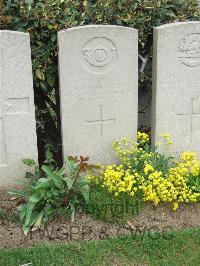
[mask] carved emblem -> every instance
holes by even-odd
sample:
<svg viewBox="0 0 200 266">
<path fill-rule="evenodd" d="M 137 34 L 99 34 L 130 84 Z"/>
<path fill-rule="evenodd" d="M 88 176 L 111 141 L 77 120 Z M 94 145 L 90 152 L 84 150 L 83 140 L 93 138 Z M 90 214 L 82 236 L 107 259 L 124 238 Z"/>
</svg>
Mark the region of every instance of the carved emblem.
<svg viewBox="0 0 200 266">
<path fill-rule="evenodd" d="M 109 71 L 112 67 L 117 58 L 117 49 L 115 45 L 112 41 L 107 38 L 103 37 L 95 37 L 86 42 L 82 50 L 84 58 L 84 63 L 89 71 L 91 72 L 98 73 L 105 73 Z"/>
<path fill-rule="evenodd" d="M 180 41 L 178 46 L 179 58 L 180 63 L 181 63 L 189 67 L 198 67 L 200 64 L 200 34 L 198 33 L 192 33 L 183 37 Z"/>
</svg>

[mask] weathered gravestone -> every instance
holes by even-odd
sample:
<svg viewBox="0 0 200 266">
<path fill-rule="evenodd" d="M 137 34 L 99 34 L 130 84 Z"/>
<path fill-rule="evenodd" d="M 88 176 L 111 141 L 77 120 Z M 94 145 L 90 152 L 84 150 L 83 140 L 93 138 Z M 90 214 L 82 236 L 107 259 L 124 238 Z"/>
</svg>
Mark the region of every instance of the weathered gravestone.
<svg viewBox="0 0 200 266">
<path fill-rule="evenodd" d="M 0 31 L 0 189 L 14 184 L 14 179 L 20 178 L 24 177 L 26 170 L 22 162 L 23 158 L 31 158 L 37 160 L 37 152 L 36 129 L 32 78 L 31 57 L 30 42 L 29 35 L 24 33 L 8 31 Z"/>
<path fill-rule="evenodd" d="M 165 132 L 169 132 L 174 143 L 170 151 L 179 152 L 186 150 L 196 151 L 200 156 L 200 22 L 186 22 L 184 23 L 177 23 L 160 26 L 154 29 L 154 45 L 153 80 L 153 101 L 152 124 L 153 140 L 155 144 L 159 139 L 159 135 Z"/>
<path fill-rule="evenodd" d="M 62 31 L 58 35 L 59 57 L 61 107 L 62 123 L 63 152 L 64 156 L 71 155 L 86 155 L 90 156 L 92 162 L 99 163 L 108 163 L 113 161 L 112 148 L 112 141 L 127 136 L 135 137 L 137 128 L 138 81 L 138 37 L 137 30 L 125 27 L 109 26 L 87 26 L 74 28 Z"/>
</svg>

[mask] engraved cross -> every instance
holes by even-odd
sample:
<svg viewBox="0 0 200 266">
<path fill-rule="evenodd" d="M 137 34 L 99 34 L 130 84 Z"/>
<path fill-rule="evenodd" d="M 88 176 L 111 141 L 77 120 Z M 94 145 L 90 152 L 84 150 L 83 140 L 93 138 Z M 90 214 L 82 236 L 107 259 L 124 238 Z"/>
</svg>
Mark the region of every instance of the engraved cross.
<svg viewBox="0 0 200 266">
<path fill-rule="evenodd" d="M 96 120 L 87 120 L 88 123 L 99 123 L 100 125 L 100 131 L 101 141 L 103 138 L 103 129 L 104 123 L 113 122 L 115 123 L 115 118 L 105 119 L 103 117 L 103 106 L 101 105 L 99 105 L 99 114 L 100 118 Z"/>
<path fill-rule="evenodd" d="M 200 124 L 200 98 L 191 98 L 191 108 L 190 112 L 186 113 L 181 112 L 177 114 L 180 116 L 190 116 L 190 143 L 192 142 L 194 133 L 194 129 L 195 125 L 194 122 L 196 121 L 194 121 L 198 116 L 199 122 Z"/>
<path fill-rule="evenodd" d="M 5 135 L 5 124 L 6 116 L 9 115 L 15 115 L 24 114 L 29 112 L 29 97 L 26 97 L 22 98 L 9 98 L 4 101 L 3 100 L 1 97 L 0 104 L 0 165 L 5 165 L 7 160 L 6 146 Z"/>
</svg>

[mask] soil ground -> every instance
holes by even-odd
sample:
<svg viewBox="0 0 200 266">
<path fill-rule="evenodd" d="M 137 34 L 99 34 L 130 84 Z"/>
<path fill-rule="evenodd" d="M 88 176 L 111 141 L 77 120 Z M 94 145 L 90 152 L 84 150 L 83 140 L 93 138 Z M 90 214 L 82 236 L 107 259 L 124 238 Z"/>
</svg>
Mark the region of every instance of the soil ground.
<svg viewBox="0 0 200 266">
<path fill-rule="evenodd" d="M 163 237 L 170 237 L 175 230 L 196 227 L 200 227 L 200 203 L 194 204 L 185 204 L 180 206 L 176 212 L 172 211 L 168 205 L 161 205 L 157 207 L 154 207 L 150 204 L 145 204 L 138 215 L 136 215 L 124 224 L 123 225 L 111 223 L 99 220 L 95 220 L 88 215 L 80 212 L 78 213 L 74 222 L 71 222 L 70 218 L 65 218 L 63 217 L 49 223 L 45 228 L 29 233 L 27 237 L 25 237 L 22 231 L 22 227 L 18 220 L 18 216 L 15 210 L 15 203 L 11 201 L 9 196 L 4 193 L 0 193 L 0 249 L 2 249 L 20 246 L 22 247 L 33 246 L 43 243 L 63 243 L 71 241 L 105 239 L 109 237 L 113 237 L 129 235 L 137 235 L 139 232 L 141 235 L 148 234 L 158 238 Z M 157 232 L 156 236 L 153 232 Z"/>
</svg>

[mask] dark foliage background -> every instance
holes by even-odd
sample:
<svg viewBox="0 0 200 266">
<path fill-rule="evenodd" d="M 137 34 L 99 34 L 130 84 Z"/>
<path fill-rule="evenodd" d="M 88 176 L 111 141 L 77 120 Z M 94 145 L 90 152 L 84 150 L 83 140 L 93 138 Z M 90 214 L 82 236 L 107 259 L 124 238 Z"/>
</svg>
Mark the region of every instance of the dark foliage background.
<svg viewBox="0 0 200 266">
<path fill-rule="evenodd" d="M 39 156 L 40 164 L 44 162 L 46 158 L 56 161 L 58 165 L 62 163 L 59 98 L 59 86 L 57 60 L 57 31 L 62 29 L 81 25 L 92 24 L 104 24 L 121 25 L 133 27 L 139 30 L 139 61 L 140 65 L 139 82 L 139 89 L 146 91 L 151 90 L 151 69 L 152 47 L 152 31 L 153 27 L 166 23 L 179 21 L 192 20 L 200 20 L 200 15 L 197 0 L 110 0 L 83 0 L 40 0 L 36 1 L 30 0 L 6 0 L 8 1 L 0 0 L 0 10 L 2 10 L 0 17 L 0 23 L 1 29 L 5 29 L 19 31 L 28 32 L 31 37 L 32 58 L 37 125 Z"/>
</svg>

